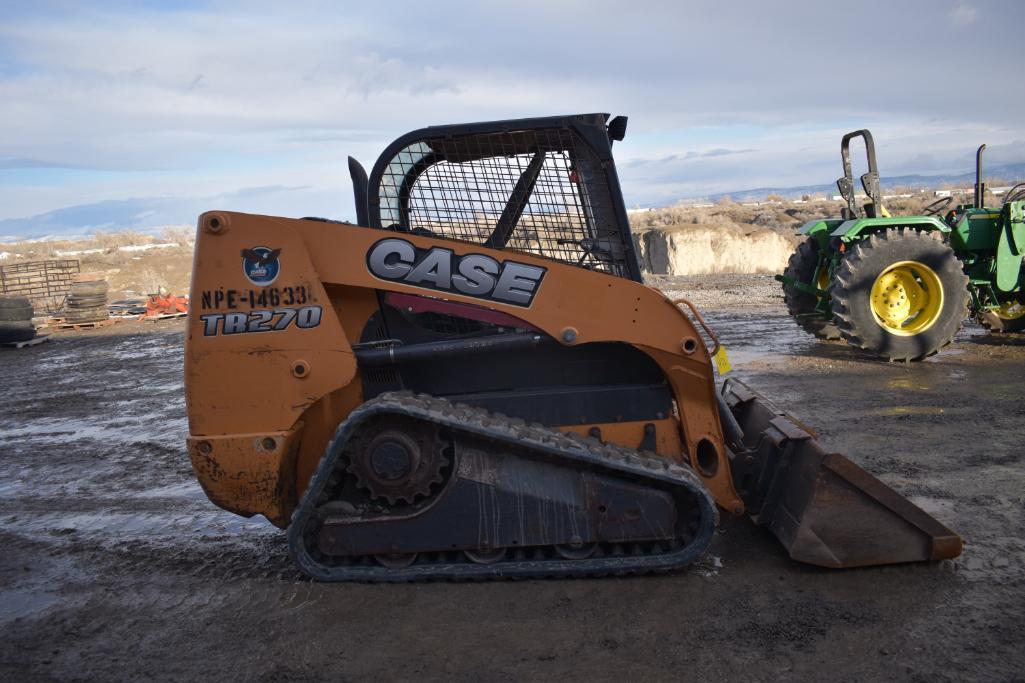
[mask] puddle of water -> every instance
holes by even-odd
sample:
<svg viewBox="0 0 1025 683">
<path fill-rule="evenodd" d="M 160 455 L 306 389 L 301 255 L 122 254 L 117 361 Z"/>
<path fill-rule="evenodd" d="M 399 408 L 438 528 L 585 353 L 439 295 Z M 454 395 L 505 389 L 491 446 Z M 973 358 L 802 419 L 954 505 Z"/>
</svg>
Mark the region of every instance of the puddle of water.
<svg viewBox="0 0 1025 683">
<path fill-rule="evenodd" d="M 864 415 L 875 416 L 912 415 L 934 415 L 947 414 L 952 412 L 949 408 L 945 408 L 937 406 L 892 406 L 888 407 L 868 410 L 864 411 Z"/>
<path fill-rule="evenodd" d="M 108 355 L 119 361 L 127 361 L 139 359 L 152 359 L 156 351 L 168 348 L 166 341 L 158 337 L 151 339 L 135 339 L 122 341 L 109 349 Z M 176 356 L 181 357 L 180 346 Z M 174 362 L 180 362 L 177 357 Z"/>
<path fill-rule="evenodd" d="M 13 525 L 21 533 L 27 531 L 46 532 L 73 537 L 80 535 L 100 535 L 112 541 L 122 541 L 135 538 L 176 542 L 183 537 L 207 534 L 228 534 L 281 533 L 278 529 L 261 517 L 244 518 L 214 508 L 186 514 L 174 514 L 173 510 L 158 512 L 123 513 L 113 512 L 50 512 L 39 514 L 21 514 Z"/>
<path fill-rule="evenodd" d="M 922 381 L 922 377 L 899 376 L 901 377 L 892 377 L 887 380 L 887 386 L 892 389 L 905 390 L 928 391 L 932 389 L 930 385 Z"/>
<path fill-rule="evenodd" d="M 153 498 L 180 498 L 192 501 L 197 501 L 206 503 L 208 500 L 197 481 L 192 481 L 183 483 L 151 488 L 134 493 L 131 497 L 144 499 Z"/>
<path fill-rule="evenodd" d="M 952 517 L 952 514 L 946 514 L 955 511 L 955 501 L 948 499 L 940 499 L 931 497 L 919 496 L 909 496 L 908 499 L 923 510 L 933 516 L 939 519 Z"/>
<path fill-rule="evenodd" d="M 736 364 L 741 364 L 783 354 L 790 355 L 806 355 L 813 345 L 818 343 L 815 338 L 800 329 L 788 316 L 776 314 L 754 313 L 734 313 L 710 312 L 706 316 L 710 325 L 728 351 L 731 360 Z"/>
<path fill-rule="evenodd" d="M 78 359 L 78 354 L 71 352 L 65 352 L 63 353 L 57 353 L 42 355 L 35 361 L 34 368 L 37 371 L 44 371 L 58 366 L 61 370 L 72 364 Z"/>
<path fill-rule="evenodd" d="M 938 364 L 957 356 L 962 355 L 966 352 L 962 349 L 954 348 L 943 348 L 939 353 L 921 360 L 920 362 Z"/>
<path fill-rule="evenodd" d="M 5 623 L 36 614 L 45 610 L 57 602 L 59 597 L 50 593 L 38 592 L 28 592 L 13 590 L 4 590 L 2 594 L 2 607 L 0 607 L 0 623 Z"/>
<path fill-rule="evenodd" d="M 87 420 L 64 418 L 42 418 L 22 421 L 19 426 L 0 428 L 0 441 L 30 438 L 35 441 L 67 443 L 70 439 L 88 439 L 120 444 L 153 441 L 184 442 L 187 434 L 187 425 L 185 419 L 169 419 L 165 413 L 152 413 L 129 416 L 116 416 L 105 421 L 94 419 Z M 160 425 L 159 431 L 154 431 L 153 425 Z"/>
</svg>

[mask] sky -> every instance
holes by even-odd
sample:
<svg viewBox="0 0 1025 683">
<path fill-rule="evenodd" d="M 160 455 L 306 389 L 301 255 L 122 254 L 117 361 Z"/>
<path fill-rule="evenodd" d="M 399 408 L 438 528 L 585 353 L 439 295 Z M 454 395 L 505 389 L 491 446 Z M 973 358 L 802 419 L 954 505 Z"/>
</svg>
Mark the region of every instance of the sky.
<svg viewBox="0 0 1025 683">
<path fill-rule="evenodd" d="M 290 216 L 355 217 L 345 157 L 353 155 L 369 168 L 391 139 L 426 125 L 600 111 L 630 116 L 627 138 L 614 148 L 628 206 L 658 206 L 709 193 L 832 182 L 840 174 L 839 137 L 850 129 L 872 129 L 883 176 L 960 172 L 972 168 L 975 147 L 985 141 L 989 164 L 1025 162 L 1025 61 L 1020 48 L 1025 2 L 939 0 L 844 3 L 748 0 L 711 2 L 581 1 L 450 2 L 202 1 L 97 2 L 0 0 L 0 234 L 30 234 L 39 221 L 106 229 L 192 223 L 199 212 L 213 208 Z"/>
</svg>

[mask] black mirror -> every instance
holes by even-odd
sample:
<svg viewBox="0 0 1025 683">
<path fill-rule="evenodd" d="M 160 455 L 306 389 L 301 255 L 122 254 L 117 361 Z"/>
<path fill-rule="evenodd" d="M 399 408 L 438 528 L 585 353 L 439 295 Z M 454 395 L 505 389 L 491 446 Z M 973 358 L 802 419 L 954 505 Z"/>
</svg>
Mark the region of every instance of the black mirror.
<svg viewBox="0 0 1025 683">
<path fill-rule="evenodd" d="M 615 116 L 609 123 L 607 128 L 610 141 L 622 141 L 625 137 L 627 125 L 628 117 L 624 116 Z"/>
</svg>

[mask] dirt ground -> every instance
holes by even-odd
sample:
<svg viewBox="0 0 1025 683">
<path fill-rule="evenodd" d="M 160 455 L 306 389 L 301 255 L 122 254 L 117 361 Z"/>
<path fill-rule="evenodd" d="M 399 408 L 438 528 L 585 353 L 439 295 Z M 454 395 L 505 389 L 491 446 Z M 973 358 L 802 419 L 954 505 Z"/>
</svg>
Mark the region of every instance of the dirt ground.
<svg viewBox="0 0 1025 683">
<path fill-rule="evenodd" d="M 284 534 L 260 519 L 243 520 L 208 503 L 194 479 L 183 447 L 186 430 L 182 384 L 183 322 L 121 324 L 96 332 L 55 335 L 49 342 L 20 351 L 0 350 L 0 680 L 84 680 L 193 679 L 290 681 L 367 679 L 522 680 L 672 680 L 680 678 L 882 680 L 1023 680 L 1025 669 L 1025 335 L 997 340 L 969 325 L 949 350 L 911 367 L 877 362 L 841 344 L 814 342 L 785 317 L 771 279 L 734 277 L 660 283 L 701 303 L 732 354 L 736 374 L 818 429 L 826 447 L 843 452 L 965 536 L 967 549 L 956 561 L 847 571 L 820 570 L 790 562 L 772 536 L 726 514 L 708 554 L 683 574 L 643 578 L 410 585 L 323 585 L 303 580 L 287 559 Z"/>
</svg>

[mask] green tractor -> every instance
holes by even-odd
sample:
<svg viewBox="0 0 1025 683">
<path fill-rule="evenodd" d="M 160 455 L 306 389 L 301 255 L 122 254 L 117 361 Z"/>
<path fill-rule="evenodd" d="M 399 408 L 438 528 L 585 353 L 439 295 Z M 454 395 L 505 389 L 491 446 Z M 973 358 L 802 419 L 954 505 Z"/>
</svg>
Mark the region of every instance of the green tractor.
<svg viewBox="0 0 1025 683">
<path fill-rule="evenodd" d="M 1025 270 L 1021 267 L 1025 245 L 1025 182 L 1012 187 L 998 208 L 984 208 L 985 185 L 982 181 L 982 146 L 977 150 L 974 203 L 950 208 L 954 197 L 944 197 L 926 207 L 919 216 L 891 216 L 883 206 L 873 140 L 868 129 L 845 134 L 841 146 L 844 177 L 836 182 L 846 204 L 840 218 L 811 220 L 797 231 L 806 238 L 791 257 L 784 274 L 775 277 L 782 282 L 786 306 L 801 328 L 823 339 L 840 339 L 890 360 L 911 361 L 924 359 L 949 343 L 970 314 L 992 331 L 1009 332 L 1025 331 Z M 860 178 L 867 198 L 859 212 L 850 159 L 850 140 L 863 137 L 868 159 L 868 172 Z"/>
</svg>

